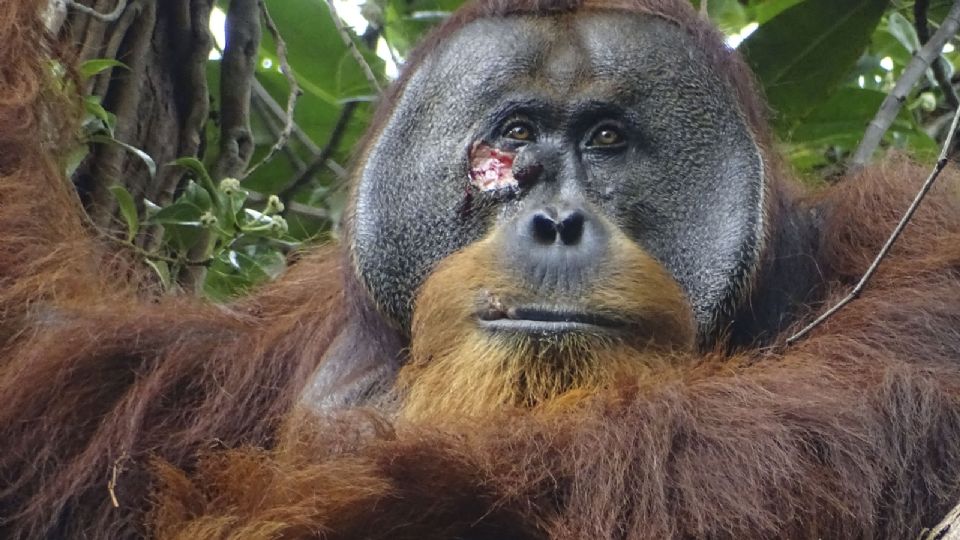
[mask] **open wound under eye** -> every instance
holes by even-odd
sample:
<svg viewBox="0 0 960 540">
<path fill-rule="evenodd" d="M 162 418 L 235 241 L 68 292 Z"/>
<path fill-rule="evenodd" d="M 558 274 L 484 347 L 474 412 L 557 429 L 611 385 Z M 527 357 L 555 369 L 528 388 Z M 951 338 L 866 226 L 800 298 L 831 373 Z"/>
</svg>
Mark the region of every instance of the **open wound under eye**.
<svg viewBox="0 0 960 540">
<path fill-rule="evenodd" d="M 470 177 L 472 185 L 483 191 L 492 191 L 507 188 L 518 188 L 518 181 L 513 175 L 512 168 L 516 153 L 495 148 L 484 142 L 476 142 L 470 150 Z"/>
</svg>

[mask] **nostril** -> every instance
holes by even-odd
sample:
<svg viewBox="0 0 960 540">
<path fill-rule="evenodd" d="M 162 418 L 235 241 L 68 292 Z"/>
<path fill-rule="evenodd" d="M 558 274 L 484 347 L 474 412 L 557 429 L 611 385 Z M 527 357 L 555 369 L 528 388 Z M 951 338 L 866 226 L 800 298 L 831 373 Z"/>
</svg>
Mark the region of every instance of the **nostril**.
<svg viewBox="0 0 960 540">
<path fill-rule="evenodd" d="M 575 245 L 579 243 L 583 236 L 584 231 L 585 219 L 584 215 L 581 211 L 577 210 L 565 215 L 557 227 L 561 240 L 564 245 Z"/>
<path fill-rule="evenodd" d="M 556 240 L 558 225 L 552 217 L 546 213 L 542 212 L 537 212 L 532 219 L 532 232 L 535 239 L 538 243 L 545 244 L 553 244 Z"/>
</svg>

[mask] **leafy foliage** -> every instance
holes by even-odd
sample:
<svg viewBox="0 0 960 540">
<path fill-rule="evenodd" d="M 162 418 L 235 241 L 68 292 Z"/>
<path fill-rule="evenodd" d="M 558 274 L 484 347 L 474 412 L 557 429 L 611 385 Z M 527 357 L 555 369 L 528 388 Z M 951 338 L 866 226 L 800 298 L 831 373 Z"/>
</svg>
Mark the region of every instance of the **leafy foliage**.
<svg viewBox="0 0 960 540">
<path fill-rule="evenodd" d="M 216 152 L 197 158 L 185 156 L 175 162 L 190 172 L 172 203 L 162 207 L 136 198 L 120 185 L 111 188 L 126 226 L 125 242 L 131 242 L 151 227 L 162 229 L 161 243 L 143 256 L 171 288 L 185 266 L 201 265 L 208 269 L 202 291 L 220 301 L 284 271 L 286 253 L 308 239 L 337 236 L 337 224 L 345 201 L 346 166 L 371 117 L 378 87 L 387 86 L 397 67 L 426 32 L 459 6 L 462 0 L 370 0 L 361 5 L 355 0 L 335 2 L 340 16 L 356 24 L 347 28 L 354 45 L 376 80 L 371 82 L 339 32 L 326 2 L 314 0 L 266 0 L 267 7 L 287 48 L 286 58 L 301 90 L 294 114 L 295 128 L 283 151 L 242 180 L 209 178 Z M 914 26 L 914 1 L 896 0 L 708 0 L 708 14 L 751 64 L 769 101 L 777 134 L 794 169 L 813 178 L 827 176 L 842 167 L 887 93 L 921 44 Z M 265 30 L 258 53 L 251 121 L 256 148 L 252 163 L 266 156 L 287 121 L 284 111 L 290 92 L 275 39 Z M 943 90 L 930 73 L 913 92 L 885 139 L 886 145 L 926 158 L 935 154 L 951 111 Z M 116 144 L 137 155 L 154 175 L 157 167 L 150 156 L 113 136 L 117 118 L 93 96 L 86 99 L 82 143 L 66 165 L 70 173 L 84 157 L 89 144 Z M 86 78 L 108 69 L 126 69 L 118 60 L 106 58 L 85 63 L 80 74 Z M 217 109 L 220 60 L 214 56 L 206 66 L 213 109 Z M 935 28 L 950 6 L 949 0 L 932 0 L 929 9 L 930 24 Z M 214 114 L 206 125 L 207 148 L 217 148 L 218 131 Z M 953 77 L 957 56 L 950 46 L 945 54 L 948 77 Z M 221 0 L 217 8 L 225 11 L 227 0 Z"/>
</svg>

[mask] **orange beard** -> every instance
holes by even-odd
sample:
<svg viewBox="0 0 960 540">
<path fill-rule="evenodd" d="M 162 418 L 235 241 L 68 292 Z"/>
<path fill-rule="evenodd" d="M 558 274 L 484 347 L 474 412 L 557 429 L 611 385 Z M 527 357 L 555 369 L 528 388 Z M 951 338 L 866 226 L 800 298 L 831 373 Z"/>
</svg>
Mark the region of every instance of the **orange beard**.
<svg viewBox="0 0 960 540">
<path fill-rule="evenodd" d="M 445 259 L 428 278 L 417 296 L 412 325 L 411 361 L 400 373 L 397 388 L 402 398 L 401 417 L 412 420 L 485 416 L 495 410 L 513 407 L 551 407 L 577 401 L 576 396 L 588 395 L 619 380 L 636 379 L 675 362 L 679 355 L 694 348 L 696 333 L 692 312 L 678 284 L 661 264 L 621 234 L 615 233 L 608 259 L 601 262 L 602 273 L 576 301 L 599 314 L 617 315 L 633 322 L 622 334 L 594 333 L 566 333 L 545 337 L 495 332 L 480 327 L 476 318 L 479 298 L 491 297 L 508 301 L 528 301 L 537 297 L 521 288 L 497 263 L 497 237 L 484 239 Z"/>
</svg>

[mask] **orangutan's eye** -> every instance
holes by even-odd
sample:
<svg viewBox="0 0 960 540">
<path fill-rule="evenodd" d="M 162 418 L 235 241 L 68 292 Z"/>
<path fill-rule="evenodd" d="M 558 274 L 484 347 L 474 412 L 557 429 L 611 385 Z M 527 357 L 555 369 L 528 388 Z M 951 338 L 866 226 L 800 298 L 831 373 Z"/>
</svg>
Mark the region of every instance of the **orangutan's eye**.
<svg viewBox="0 0 960 540">
<path fill-rule="evenodd" d="M 534 140 L 535 136 L 535 130 L 531 125 L 523 121 L 512 121 L 505 128 L 503 134 L 504 137 L 510 139 L 523 142 L 530 142 Z"/>
<path fill-rule="evenodd" d="M 594 131 L 587 144 L 587 147 L 615 147 L 624 144 L 624 138 L 619 129 L 613 126 L 603 126 Z"/>
</svg>

